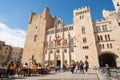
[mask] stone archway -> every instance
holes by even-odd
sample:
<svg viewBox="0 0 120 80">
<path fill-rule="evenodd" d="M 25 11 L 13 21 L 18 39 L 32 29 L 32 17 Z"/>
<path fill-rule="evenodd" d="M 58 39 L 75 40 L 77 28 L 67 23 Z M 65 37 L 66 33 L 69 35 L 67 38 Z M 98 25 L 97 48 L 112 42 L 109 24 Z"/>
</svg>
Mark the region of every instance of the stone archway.
<svg viewBox="0 0 120 80">
<path fill-rule="evenodd" d="M 102 53 L 99 57 L 99 61 L 100 67 L 105 67 L 105 64 L 108 64 L 109 67 L 116 67 L 116 60 L 117 56 L 115 54 L 111 53 L 104 53 L 103 55 Z"/>
<path fill-rule="evenodd" d="M 61 59 L 60 55 L 57 55 L 56 58 L 56 66 L 61 66 Z"/>
</svg>

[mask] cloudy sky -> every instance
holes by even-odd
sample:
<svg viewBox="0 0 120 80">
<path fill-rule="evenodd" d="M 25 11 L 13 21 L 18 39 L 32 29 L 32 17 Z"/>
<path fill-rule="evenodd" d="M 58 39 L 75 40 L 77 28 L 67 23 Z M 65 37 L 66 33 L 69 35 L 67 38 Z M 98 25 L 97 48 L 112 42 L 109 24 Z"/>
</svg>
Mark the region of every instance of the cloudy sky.
<svg viewBox="0 0 120 80">
<path fill-rule="evenodd" d="M 57 17 L 61 17 L 64 21 L 65 25 L 66 24 L 72 23 L 73 15 L 73 10 L 79 8 L 87 6 L 89 6 L 91 9 L 92 18 L 95 22 L 95 20 L 103 18 L 102 17 L 102 10 L 104 9 L 111 10 L 109 11 L 114 10 L 114 6 L 113 5 L 112 0 L 0 0 L 0 40 L 6 42 L 6 44 L 11 45 L 15 47 L 24 47 L 24 43 L 26 35 L 27 28 L 28 24 L 29 14 L 32 12 L 38 13 L 42 12 L 45 7 L 49 7 L 52 15 L 55 15 Z"/>
</svg>

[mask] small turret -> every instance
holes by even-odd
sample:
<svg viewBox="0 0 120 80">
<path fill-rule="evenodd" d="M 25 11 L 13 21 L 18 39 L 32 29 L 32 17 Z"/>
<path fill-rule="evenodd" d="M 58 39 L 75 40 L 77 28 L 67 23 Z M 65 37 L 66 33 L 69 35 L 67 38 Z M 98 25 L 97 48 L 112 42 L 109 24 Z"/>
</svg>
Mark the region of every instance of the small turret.
<svg viewBox="0 0 120 80">
<path fill-rule="evenodd" d="M 74 10 L 73 13 L 74 16 L 77 15 L 75 16 L 83 14 L 90 12 L 90 8 L 87 6 L 80 8 Z"/>
<path fill-rule="evenodd" d="M 118 13 L 118 9 L 120 8 L 120 0 L 112 0 L 115 8 L 115 12 L 116 10 Z"/>
<path fill-rule="evenodd" d="M 29 19 L 29 24 L 31 24 L 33 16 L 34 15 L 37 13 L 31 12 Z"/>
<path fill-rule="evenodd" d="M 48 18 L 46 17 L 50 15 L 50 11 L 48 7 L 46 7 L 43 12 L 44 18 Z"/>
</svg>

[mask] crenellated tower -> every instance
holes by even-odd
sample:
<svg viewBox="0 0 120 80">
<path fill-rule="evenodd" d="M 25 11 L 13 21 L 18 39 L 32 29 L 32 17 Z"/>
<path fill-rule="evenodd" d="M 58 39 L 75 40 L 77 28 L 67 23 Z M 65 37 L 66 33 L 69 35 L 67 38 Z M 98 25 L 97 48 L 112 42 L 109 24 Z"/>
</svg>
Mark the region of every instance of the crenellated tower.
<svg viewBox="0 0 120 80">
<path fill-rule="evenodd" d="M 38 14 L 32 12 L 29 19 L 27 34 L 25 42 L 23 55 L 22 59 L 22 63 L 27 63 L 25 62 L 30 63 L 35 63 L 35 62 L 43 64 L 44 62 L 44 44 L 46 40 L 45 41 L 46 37 L 46 30 L 54 26 L 55 24 L 56 19 L 55 16 L 51 16 L 50 13 L 49 8 L 46 7 L 42 13 Z"/>
<path fill-rule="evenodd" d="M 92 65 L 94 61 L 94 66 L 92 66 L 90 67 L 95 67 L 95 66 L 98 67 L 99 66 L 98 61 L 98 56 L 96 46 L 94 33 L 92 20 L 91 17 L 90 9 L 87 5 L 86 7 L 80 9 L 80 8 L 76 10 L 76 8 L 73 13 L 74 19 L 73 17 L 73 22 L 75 29 L 76 34 L 76 38 L 77 54 L 77 58 L 78 62 L 80 60 L 88 60 L 90 64 L 91 65 Z"/>
</svg>

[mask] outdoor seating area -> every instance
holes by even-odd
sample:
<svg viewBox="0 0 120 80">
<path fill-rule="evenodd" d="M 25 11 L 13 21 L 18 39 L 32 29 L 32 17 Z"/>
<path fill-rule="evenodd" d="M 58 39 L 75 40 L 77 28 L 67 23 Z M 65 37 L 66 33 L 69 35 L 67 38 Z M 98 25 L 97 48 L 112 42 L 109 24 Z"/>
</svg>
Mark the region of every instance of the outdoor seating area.
<svg viewBox="0 0 120 80">
<path fill-rule="evenodd" d="M 48 65 L 45 67 L 39 67 L 36 65 L 34 65 L 30 68 L 23 67 L 25 66 L 23 65 L 24 66 L 15 67 L 12 69 L 11 67 L 7 68 L 1 67 L 0 70 L 0 78 L 14 78 L 17 74 L 17 77 L 21 77 L 21 76 L 26 77 L 39 75 L 43 74 L 41 75 L 49 74 L 51 69 L 52 68 Z"/>
</svg>

